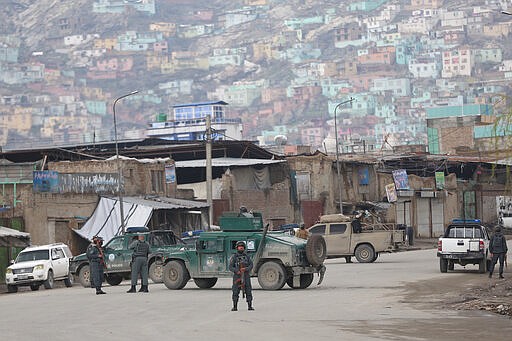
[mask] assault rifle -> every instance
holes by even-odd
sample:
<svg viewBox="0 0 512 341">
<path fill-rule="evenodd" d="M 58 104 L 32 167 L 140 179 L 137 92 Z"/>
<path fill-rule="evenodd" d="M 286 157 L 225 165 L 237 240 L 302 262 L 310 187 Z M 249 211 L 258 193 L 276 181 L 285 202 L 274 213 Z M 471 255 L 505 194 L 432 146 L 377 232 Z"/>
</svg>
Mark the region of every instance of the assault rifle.
<svg viewBox="0 0 512 341">
<path fill-rule="evenodd" d="M 240 273 L 240 278 L 236 281 L 239 283 L 242 293 L 242 298 L 245 298 L 245 271 L 246 271 L 245 267 L 241 264 L 240 265 L 239 271 Z"/>
</svg>

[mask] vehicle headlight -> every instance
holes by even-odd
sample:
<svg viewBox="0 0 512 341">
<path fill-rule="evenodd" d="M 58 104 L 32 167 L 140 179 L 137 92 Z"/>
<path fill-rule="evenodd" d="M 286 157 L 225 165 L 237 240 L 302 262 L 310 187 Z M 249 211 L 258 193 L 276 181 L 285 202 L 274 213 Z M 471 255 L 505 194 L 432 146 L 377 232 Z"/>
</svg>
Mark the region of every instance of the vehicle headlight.
<svg viewBox="0 0 512 341">
<path fill-rule="evenodd" d="M 6 270 L 6 274 L 8 275 L 12 275 L 13 273 L 12 269 L 8 268 Z"/>
<path fill-rule="evenodd" d="M 34 265 L 33 271 L 42 270 L 44 269 L 44 265 L 40 264 L 35 266 Z"/>
</svg>

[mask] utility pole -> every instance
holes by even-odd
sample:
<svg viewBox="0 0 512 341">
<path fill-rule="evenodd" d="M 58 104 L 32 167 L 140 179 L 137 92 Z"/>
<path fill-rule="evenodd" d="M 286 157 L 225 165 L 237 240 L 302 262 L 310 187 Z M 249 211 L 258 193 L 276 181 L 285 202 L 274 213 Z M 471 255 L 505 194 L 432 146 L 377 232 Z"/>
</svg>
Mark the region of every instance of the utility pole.
<svg viewBox="0 0 512 341">
<path fill-rule="evenodd" d="M 118 143 L 117 125 L 116 118 L 116 112 L 115 108 L 118 101 L 124 98 L 138 93 L 138 91 L 134 91 L 119 97 L 114 101 L 113 106 L 113 115 L 114 131 L 115 147 L 116 157 L 116 161 L 118 176 L 118 181 L 117 188 L 119 200 L 120 208 L 120 212 L 121 224 L 120 228 L 122 233 L 126 232 L 125 231 L 125 226 L 124 211 L 122 193 L 122 172 L 119 152 Z"/>
<path fill-rule="evenodd" d="M 207 202 L 209 206 L 209 214 L 208 229 L 213 223 L 213 210 L 212 187 L 212 141 L 211 120 L 211 116 L 207 114 L 206 119 L 206 186 Z"/>
<path fill-rule="evenodd" d="M 338 139 L 337 120 L 337 115 L 336 117 L 337 110 L 340 106 L 345 104 L 348 103 L 352 103 L 355 99 L 351 97 L 350 98 L 350 99 L 337 104 L 334 110 L 334 120 L 335 134 L 336 152 L 336 156 L 337 172 L 339 188 L 339 202 L 340 214 L 343 214 L 342 190 L 342 182 L 340 174 L 339 153 L 338 149 L 339 149 Z"/>
</svg>

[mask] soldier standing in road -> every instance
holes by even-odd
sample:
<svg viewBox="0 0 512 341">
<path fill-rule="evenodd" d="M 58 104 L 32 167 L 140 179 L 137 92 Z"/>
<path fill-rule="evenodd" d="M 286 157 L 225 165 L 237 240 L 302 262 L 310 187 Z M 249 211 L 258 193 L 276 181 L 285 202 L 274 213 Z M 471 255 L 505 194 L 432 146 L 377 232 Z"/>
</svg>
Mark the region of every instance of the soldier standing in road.
<svg viewBox="0 0 512 341">
<path fill-rule="evenodd" d="M 130 244 L 130 248 L 133 249 L 132 259 L 131 266 L 131 287 L 126 293 L 135 293 L 136 289 L 137 281 L 140 273 L 141 279 L 141 287 L 139 292 L 149 292 L 148 287 L 148 256 L 150 251 L 150 247 L 148 243 L 144 240 L 144 235 L 140 234 L 137 240 Z"/>
<path fill-rule="evenodd" d="M 103 294 L 107 294 L 102 289 L 102 285 L 104 274 L 104 268 L 105 264 L 103 256 L 103 251 L 102 247 L 103 239 L 98 236 L 94 236 L 91 243 L 88 247 L 86 253 L 87 257 L 89 261 L 90 269 L 90 277 L 91 287 L 96 288 L 96 295 Z"/>
<path fill-rule="evenodd" d="M 245 295 L 248 306 L 248 310 L 255 310 L 252 306 L 252 300 L 253 300 L 251 283 L 250 278 L 250 273 L 253 267 L 252 259 L 246 254 L 246 244 L 242 241 L 238 241 L 236 244 L 236 253 L 232 255 L 229 261 L 229 270 L 234 273 L 233 277 L 232 294 L 233 306 L 232 311 L 237 311 L 240 290 L 242 289 Z"/>
<path fill-rule="evenodd" d="M 491 240 L 489 246 L 489 250 L 492 255 L 492 262 L 489 271 L 489 278 L 491 278 L 496 264 L 499 258 L 500 265 L 499 270 L 499 279 L 504 279 L 503 274 L 505 257 L 508 250 L 506 240 L 501 231 L 501 227 L 497 226 L 494 234 Z"/>
</svg>

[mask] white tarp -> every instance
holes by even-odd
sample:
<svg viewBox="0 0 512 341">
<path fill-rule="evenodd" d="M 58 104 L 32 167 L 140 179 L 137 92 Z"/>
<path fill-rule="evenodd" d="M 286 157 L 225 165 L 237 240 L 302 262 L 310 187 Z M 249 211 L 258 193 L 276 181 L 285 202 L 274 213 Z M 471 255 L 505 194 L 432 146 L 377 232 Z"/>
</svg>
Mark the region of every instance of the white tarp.
<svg viewBox="0 0 512 341">
<path fill-rule="evenodd" d="M 82 228 L 74 231 L 86 239 L 91 240 L 93 236 L 97 235 L 102 237 L 106 243 L 113 237 L 121 232 L 121 218 L 119 200 L 105 197 L 101 197 L 99 202 L 92 216 L 86 222 Z M 123 209 L 126 227 L 139 226 L 146 226 L 151 216 L 153 209 L 152 207 L 143 205 L 136 203 L 130 203 L 123 199 Z"/>
</svg>

